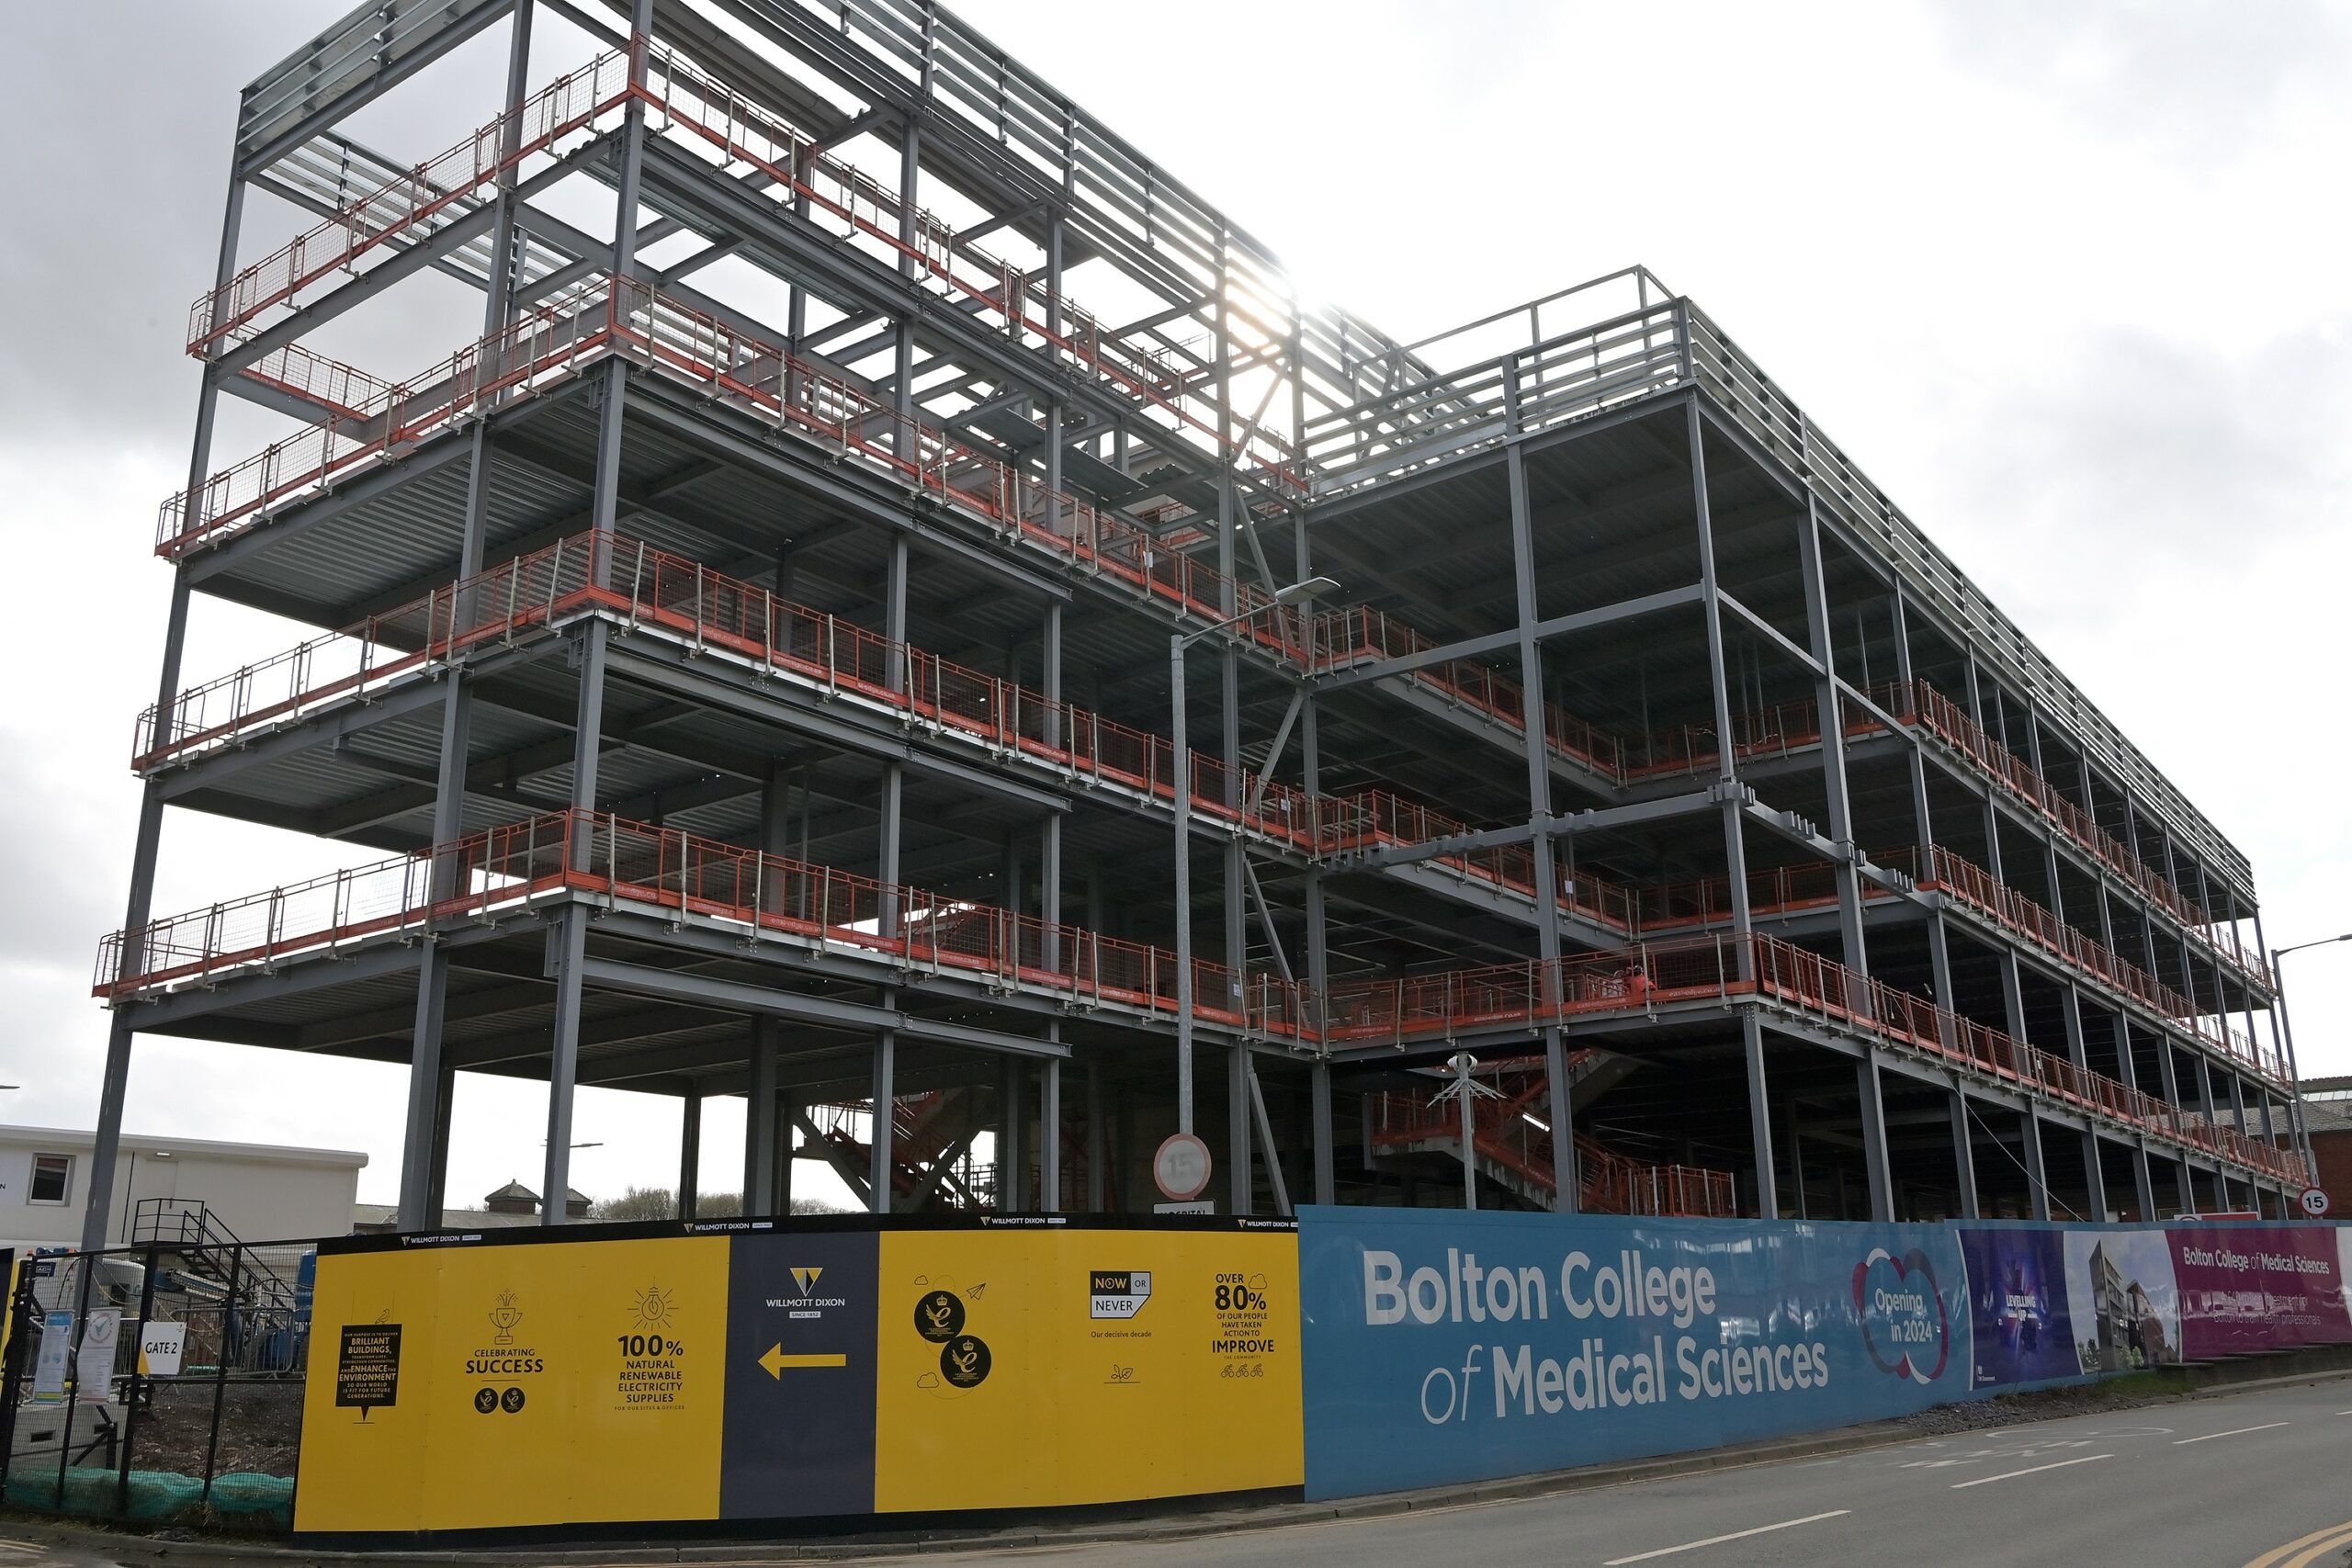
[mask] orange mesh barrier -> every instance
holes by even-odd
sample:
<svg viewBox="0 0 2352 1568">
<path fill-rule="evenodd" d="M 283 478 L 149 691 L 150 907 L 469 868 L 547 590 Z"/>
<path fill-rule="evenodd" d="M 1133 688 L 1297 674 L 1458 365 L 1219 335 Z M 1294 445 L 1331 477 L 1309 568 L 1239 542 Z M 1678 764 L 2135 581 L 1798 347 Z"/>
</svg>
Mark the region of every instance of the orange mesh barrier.
<svg viewBox="0 0 2352 1568">
<path fill-rule="evenodd" d="M 888 956 L 904 967 L 957 974 L 1083 1005 L 1114 1004 L 1155 1014 L 1174 1009 L 1176 962 L 1156 948 L 609 816 L 560 811 L 474 835 L 437 849 L 150 922 L 102 943 L 93 993 L 111 999 L 420 928 L 438 919 L 476 917 L 558 890 L 586 892 Z M 1322 996 L 1277 976 L 1194 961 L 1195 1016 L 1231 1030 L 1325 1046 L 1449 1041 L 1464 1031 L 1532 1029 L 1586 1015 L 1634 1013 L 1674 1001 L 1762 996 L 1848 1032 L 1885 1038 L 2173 1141 L 2204 1148 L 2286 1178 L 2300 1178 L 2301 1159 L 2184 1113 L 2147 1095 L 1773 938 L 1719 935 L 1643 944 L 1614 953 L 1333 985 Z"/>
<path fill-rule="evenodd" d="M 1736 1217 L 1734 1181 L 1728 1172 L 1676 1165 L 1657 1166 L 1636 1161 L 1579 1133 L 1574 1134 L 1580 1211 L 1652 1216 Z M 1485 1063 L 1475 1075 L 1496 1085 L 1500 1098 L 1474 1100 L 1471 1136 L 1475 1152 L 1542 1189 L 1558 1191 L 1548 1126 L 1540 1124 L 1532 1111 L 1549 1089 L 1542 1057 Z M 1459 1145 L 1462 1115 L 1458 1103 L 1408 1091 L 1384 1091 L 1374 1098 L 1372 1140 L 1375 1146 Z M 1571 1067 L 1592 1054 L 1579 1051 L 1570 1057 Z"/>
<path fill-rule="evenodd" d="M 813 214 L 838 220 L 879 260 L 911 263 L 918 281 L 993 313 L 1023 341 L 1104 381 L 1239 458 L 1246 470 L 1303 496 L 1303 468 L 1293 446 L 1250 422 L 1228 439 L 1215 418 L 1194 411 L 1190 394 L 1207 381 L 1178 356 L 1122 337 L 1066 297 L 1049 298 L 1042 277 L 1033 278 L 954 232 L 929 210 L 908 212 L 899 196 L 721 84 L 670 47 L 640 38 L 551 83 L 522 106 L 511 122 L 502 114 L 458 144 L 361 196 L 190 306 L 188 352 L 209 357 L 273 307 L 292 308 L 300 291 L 337 273 L 356 272 L 361 259 L 401 236 L 424 237 L 469 209 L 459 207 L 532 159 L 558 157 L 564 143 L 611 130 L 632 97 L 651 106 L 654 135 L 678 130 L 769 176 L 783 205 L 805 197 Z M 641 63 L 650 80 L 632 86 L 632 62 Z M 902 218 L 912 227 L 912 242 L 900 238 Z"/>
<path fill-rule="evenodd" d="M 2241 981 L 2267 995 L 2271 983 L 2257 954 L 2248 953 L 2233 923 L 2218 923 L 2083 809 L 1985 732 L 1965 711 L 1922 681 L 1885 683 L 1871 689 L 1871 700 L 1901 723 L 1926 729 L 1960 754 L 1987 778 L 2041 815 L 2103 864 L 2175 918 L 2190 940 L 2213 959 L 2228 966 Z M 1818 705 L 1808 698 L 1735 716 L 1735 755 L 1743 760 L 1792 753 L 1820 745 L 1822 735 Z M 1713 727 L 1689 727 L 1651 736 L 1642 747 L 1642 758 L 1626 769 L 1626 778 L 1667 776 L 1704 771 L 1718 765 L 1718 750 Z M 1864 737 L 1883 728 L 1870 713 L 1849 702 L 1845 705 L 1845 733 L 1850 738 Z"/>
<path fill-rule="evenodd" d="M 187 344 L 190 353 L 205 356 L 270 307 L 291 304 L 300 289 L 338 272 L 353 269 L 361 258 L 395 236 L 425 230 L 473 193 L 486 189 L 501 174 L 592 126 L 598 117 L 626 103 L 630 96 L 628 54 L 612 51 L 551 83 L 520 107 L 513 122 L 515 147 L 505 151 L 508 118 L 502 114 L 454 146 L 354 199 L 277 251 L 241 270 L 225 286 L 200 296 L 190 308 Z"/>
<path fill-rule="evenodd" d="M 2260 1075 L 2283 1086 L 2292 1083 L 2283 1063 L 2243 1033 L 2034 901 L 1941 846 L 1930 846 L 1924 856 L 1916 849 L 1873 854 L 1876 864 L 1907 870 L 1918 886 L 1946 894 L 2165 1018 Z"/>
</svg>

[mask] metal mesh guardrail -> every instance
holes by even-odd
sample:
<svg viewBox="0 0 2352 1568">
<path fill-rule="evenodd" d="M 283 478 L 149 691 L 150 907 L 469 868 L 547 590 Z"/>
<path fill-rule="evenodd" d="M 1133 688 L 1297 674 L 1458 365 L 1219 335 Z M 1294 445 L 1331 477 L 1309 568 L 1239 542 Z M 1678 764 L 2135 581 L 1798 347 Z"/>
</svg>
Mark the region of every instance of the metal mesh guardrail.
<svg viewBox="0 0 2352 1568">
<path fill-rule="evenodd" d="M 1574 1135 L 1577 1197 L 1580 1212 L 1634 1215 L 1730 1218 L 1737 1216 L 1735 1181 L 1729 1172 L 1677 1164 L 1657 1165 L 1636 1159 L 1578 1133 Z M 1496 1087 L 1497 1098 L 1474 1100 L 1471 1122 L 1474 1154 L 1539 1190 L 1558 1193 L 1548 1123 L 1533 1116 L 1533 1108 L 1548 1099 L 1544 1060 L 1540 1058 L 1509 1058 L 1482 1065 L 1475 1076 Z M 1372 1142 L 1378 1147 L 1422 1147 L 1452 1152 L 1459 1147 L 1463 1129 L 1461 1106 L 1412 1091 L 1388 1090 L 1375 1095 L 1371 1110 Z M 1569 1058 L 1571 1075 L 1592 1053 L 1578 1051 Z"/>
<path fill-rule="evenodd" d="M 156 920 L 105 939 L 93 993 L 116 1004 L 187 980 L 215 983 L 234 972 L 397 936 L 435 921 L 470 919 L 541 898 L 583 897 L 670 911 L 914 970 L 1161 1021 L 1175 1009 L 1175 958 L 1150 946 L 606 815 L 559 811 L 485 831 L 428 851 Z M 1593 1015 L 1637 1013 L 1681 1001 L 1761 998 L 1783 1004 L 1835 1028 L 1925 1053 L 2140 1132 L 2289 1179 L 2301 1179 L 2301 1160 L 2235 1131 L 2205 1124 L 2149 1095 L 1777 939 L 1718 932 L 1565 958 L 1333 984 L 1320 992 L 1276 975 L 1194 961 L 1194 1016 L 1203 1022 L 1310 1050 L 1453 1040 L 1458 1033 L 1535 1029 Z"/>
</svg>

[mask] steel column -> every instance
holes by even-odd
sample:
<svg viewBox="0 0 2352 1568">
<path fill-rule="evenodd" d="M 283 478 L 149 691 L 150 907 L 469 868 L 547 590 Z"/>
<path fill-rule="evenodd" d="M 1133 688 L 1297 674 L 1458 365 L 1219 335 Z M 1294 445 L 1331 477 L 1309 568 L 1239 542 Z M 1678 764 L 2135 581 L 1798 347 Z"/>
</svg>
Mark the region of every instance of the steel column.
<svg viewBox="0 0 2352 1568">
<path fill-rule="evenodd" d="M 1058 1057 L 1048 1057 L 1042 1067 L 1039 1137 L 1040 1150 L 1039 1212 L 1049 1214 L 1061 1213 L 1061 1168 L 1063 1142 L 1061 1129 L 1061 1063 Z"/>
<path fill-rule="evenodd" d="M 131 1008 L 119 1004 L 111 1010 L 81 1235 L 81 1249 L 93 1252 L 106 1246 L 134 1031 Z M 135 973 L 142 958 L 144 928 L 149 920 L 164 802 L 160 780 L 149 779 L 142 789 L 123 926 L 122 973 Z M 188 562 L 175 562 L 156 699 L 157 723 L 167 735 L 175 713 L 191 597 Z M 220 377 L 209 364 L 201 376 L 186 494 L 191 513 L 200 504 L 209 464 Z M 219 301 L 234 275 L 245 185 L 233 154 L 215 273 L 214 299 Z M 221 319 L 216 303 L 214 323 Z"/>
<path fill-rule="evenodd" d="M 679 1178 L 677 1190 L 677 1214 L 682 1223 L 695 1221 L 698 1203 L 703 1097 L 700 1083 L 690 1080 L 681 1098 L 682 1112 Z"/>
<path fill-rule="evenodd" d="M 549 940 L 555 991 L 551 1040 L 548 1125 L 541 1220 L 545 1225 L 565 1224 L 570 1150 L 578 1057 L 588 908 L 576 902 L 564 908 Z M 578 643 L 578 694 L 575 718 L 571 806 L 574 812 L 568 862 L 575 871 L 588 868 L 593 819 L 598 802 L 598 774 L 605 677 L 607 626 L 597 619 L 583 626 Z"/>
<path fill-rule="evenodd" d="M 1883 1089 L 1876 1048 L 1870 1048 L 1855 1064 L 1860 1111 L 1860 1127 L 1871 1221 L 1883 1224 L 1895 1220 L 1890 1163 L 1886 1136 Z"/>
<path fill-rule="evenodd" d="M 2030 1106 L 2019 1113 L 2030 1192 L 2030 1218 L 2047 1222 L 2052 1217 L 2041 1141 L 2040 1118 Z"/>
<path fill-rule="evenodd" d="M 1916 839 L 1922 859 L 1920 869 L 1924 873 L 1931 869 L 1936 839 L 1928 793 L 1925 748 L 1915 736 L 1905 750 L 1916 822 Z M 1944 915 L 1940 906 L 1928 912 L 1927 928 L 1933 989 L 1938 1006 L 1949 1011 L 1957 1011 Z M 1891 608 L 1898 681 L 1907 694 L 1913 691 L 1915 679 L 1904 592 L 1898 581 L 1892 594 Z"/>
<path fill-rule="evenodd" d="M 872 1061 L 872 1097 L 869 1121 L 870 1134 L 869 1205 L 875 1214 L 888 1214 L 894 1184 L 895 1058 L 896 1031 L 884 1030 L 877 1032 Z"/>
<path fill-rule="evenodd" d="M 1686 421 L 1705 625 L 1716 730 L 1719 784 L 1729 787 L 1736 783 L 1736 744 L 1702 440 L 1702 420 L 1699 401 L 1694 395 L 1686 400 Z M 1766 1219 L 1778 1216 L 1779 1209 L 1761 1029 L 1752 1009 L 1742 1013 L 1758 1214 Z M 1721 809 L 1725 844 L 1727 887 L 1734 933 L 1744 940 L 1752 934 L 1752 919 L 1746 875 L 1741 807 L 1734 791 L 1726 787 Z M 1743 940 L 1741 964 L 1744 969 L 1753 962 Z"/>
<path fill-rule="evenodd" d="M 1831 836 L 1843 855 L 1835 868 L 1845 966 L 1865 976 L 1870 974 L 1861 913 L 1861 893 L 1855 863 L 1860 852 L 1856 844 L 1848 788 L 1845 728 L 1837 679 L 1816 508 L 1809 494 L 1805 520 L 1799 532 L 1809 648 L 1818 670 L 1814 685 L 1822 738 L 1822 766 Z"/>
<path fill-rule="evenodd" d="M 1556 1002 L 1561 944 L 1555 843 L 1546 825 L 1552 818 L 1551 785 L 1543 665 L 1534 628 L 1540 614 L 1531 504 L 1520 425 L 1520 369 L 1515 361 L 1504 372 L 1507 479 L 1510 497 L 1517 640 L 1522 699 L 1522 744 L 1526 771 L 1539 957 L 1544 966 L 1545 1002 Z M 1576 1213 L 1581 1199 L 1576 1171 L 1572 1096 L 1564 1035 L 1555 1023 L 1543 1029 L 1555 1213 Z M 1703 471 L 1694 466 L 1694 482 L 1703 488 Z"/>
<path fill-rule="evenodd" d="M 1950 1110 L 1961 1214 L 1963 1219 L 1974 1220 L 1982 1217 L 1979 1192 L 1974 1167 L 1972 1114 L 1964 1090 L 1956 1088 L 1950 1094 Z"/>
</svg>

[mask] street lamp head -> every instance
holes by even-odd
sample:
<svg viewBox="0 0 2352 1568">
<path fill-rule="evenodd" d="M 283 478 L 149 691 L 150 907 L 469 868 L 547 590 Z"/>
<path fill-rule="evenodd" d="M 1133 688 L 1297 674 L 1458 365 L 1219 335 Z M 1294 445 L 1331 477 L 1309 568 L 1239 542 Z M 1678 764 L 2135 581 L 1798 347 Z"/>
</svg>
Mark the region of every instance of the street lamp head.
<svg viewBox="0 0 2352 1568">
<path fill-rule="evenodd" d="M 2271 955 L 2274 962 L 2284 954 L 2338 942 L 2352 942 L 2352 931 L 2335 936 L 2315 940 L 2302 943 L 2274 949 Z"/>
<path fill-rule="evenodd" d="M 1338 592 L 1340 585 L 1332 578 L 1319 575 L 1277 590 L 1273 595 L 1277 604 L 1287 605 L 1306 599 L 1329 597 Z"/>
</svg>

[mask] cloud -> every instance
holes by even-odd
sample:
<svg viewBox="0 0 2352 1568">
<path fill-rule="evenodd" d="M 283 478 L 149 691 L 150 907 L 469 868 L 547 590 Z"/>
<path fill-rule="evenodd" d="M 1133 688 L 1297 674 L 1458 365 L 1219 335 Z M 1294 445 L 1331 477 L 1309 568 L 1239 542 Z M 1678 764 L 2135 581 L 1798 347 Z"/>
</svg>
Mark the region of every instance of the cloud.
<svg viewBox="0 0 2352 1568">
<path fill-rule="evenodd" d="M 2278 124 L 2295 115 L 2305 94 L 2339 94 L 2352 47 L 2352 29 L 2342 8 L 2306 0 L 2271 0 L 2253 6 L 2210 0 L 2159 4 L 2054 6 L 2030 0 L 1940 0 L 1933 6 L 1955 59 L 2068 114 L 2085 134 L 2132 142 L 2168 158 L 2209 167 L 2264 154 Z"/>
<path fill-rule="evenodd" d="M 2346 484 L 2338 433 L 2352 423 L 2342 170 L 2352 162 L 2346 12 L 2317 5 L 2057 7 L 2018 0 L 1785 11 L 1750 6 L 1220 6 L 1172 32 L 1101 6 L 977 0 L 957 8 L 1341 299 L 1400 337 L 1430 333 L 1639 258 L 1702 302 L 2254 857 L 2274 941 L 2338 930 L 2352 845 L 2337 819 L 2310 808 L 2352 764 L 2335 710 Z M 10 17 L 20 54 L 56 65 L 26 75 L 16 118 L 50 134 L 0 169 L 0 288 L 17 307 L 0 341 L 0 529 L 17 591 L 0 629 L 12 700 L 0 717 L 0 804 L 16 828 L 1 853 L 0 974 L 13 984 L 0 1049 L 14 1118 L 86 1124 L 93 1115 L 106 1021 L 86 992 L 96 941 L 119 919 L 139 792 L 125 765 L 131 717 L 153 697 L 168 574 L 148 553 L 154 503 L 184 481 L 196 370 L 181 351 L 186 308 L 211 276 L 237 86 L 343 13 L 339 0 L 24 7 Z M 142 1132 L 364 1146 L 369 1196 L 390 1196 L 405 1076 L 393 1068 L 164 1040 L 141 1045 L 131 1117 Z M 347 864 L 340 847 L 175 812 L 165 827 L 160 910 Z M 368 117 L 361 133 L 394 156 L 420 157 L 458 140 L 494 105 L 503 44 L 493 32 Z M 590 1091 L 581 1098 L 577 1186 L 597 1193 L 675 1181 L 674 1102 Z M 452 1190 L 461 1197 L 538 1170 L 543 1088 L 463 1079 Z M 2352 1072 L 2352 947 L 2295 960 L 2307 1066 Z M 303 630 L 199 602 L 187 669 L 198 680 L 300 639 Z M 466 335 L 392 310 L 351 339 L 363 366 L 402 375 Z M 248 204 L 243 258 L 266 254 L 308 221 L 263 197 Z M 741 1108 L 713 1106 L 705 1185 L 731 1189 Z M 215 467 L 241 458 L 268 436 L 241 407 L 224 415 Z M 536 80 L 578 62 L 564 29 L 544 15 Z M 1178 94 L 1132 92 L 1138 59 Z M 107 93 L 85 65 L 106 50 Z"/>
</svg>

